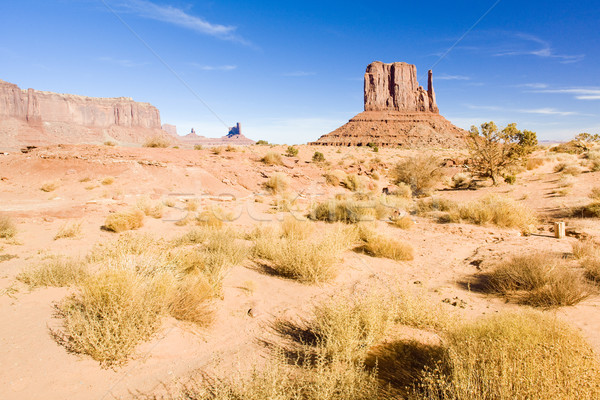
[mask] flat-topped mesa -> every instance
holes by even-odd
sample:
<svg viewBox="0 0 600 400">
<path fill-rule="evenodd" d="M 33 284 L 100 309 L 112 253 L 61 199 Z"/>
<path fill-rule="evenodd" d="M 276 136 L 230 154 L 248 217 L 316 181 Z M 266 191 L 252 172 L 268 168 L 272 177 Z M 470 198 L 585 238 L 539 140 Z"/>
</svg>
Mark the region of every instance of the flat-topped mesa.
<svg viewBox="0 0 600 400">
<path fill-rule="evenodd" d="M 397 62 L 388 64 L 377 61 L 368 65 L 365 75 L 364 84 L 364 111 L 371 111 L 427 112 L 432 113 L 439 113 L 435 98 L 432 71 L 429 71 L 427 92 L 418 83 L 416 66 L 402 62 Z"/>
</svg>

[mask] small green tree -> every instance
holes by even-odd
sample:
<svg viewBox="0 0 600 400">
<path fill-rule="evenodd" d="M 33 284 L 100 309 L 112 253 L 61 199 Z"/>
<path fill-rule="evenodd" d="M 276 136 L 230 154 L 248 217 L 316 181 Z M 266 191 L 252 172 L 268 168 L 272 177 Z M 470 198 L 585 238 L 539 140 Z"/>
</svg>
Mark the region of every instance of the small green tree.
<svg viewBox="0 0 600 400">
<path fill-rule="evenodd" d="M 317 151 L 313 154 L 312 161 L 316 163 L 320 162 L 324 162 L 325 161 L 325 157 L 323 154 L 323 153 Z"/>
<path fill-rule="evenodd" d="M 286 153 L 287 156 L 290 157 L 295 157 L 297 156 L 299 152 L 298 148 L 297 148 L 293 146 L 288 146 Z"/>
<path fill-rule="evenodd" d="M 524 162 L 527 158 L 535 149 L 538 143 L 536 133 L 528 130 L 521 131 L 517 129 L 516 123 L 511 123 L 501 131 L 492 120 L 491 122 L 480 124 L 481 131 L 476 127 L 472 125 L 467 141 L 468 146 L 471 153 L 473 172 L 480 176 L 491 178 L 494 185 L 497 185 L 498 180 L 508 168 L 517 164 Z"/>
</svg>

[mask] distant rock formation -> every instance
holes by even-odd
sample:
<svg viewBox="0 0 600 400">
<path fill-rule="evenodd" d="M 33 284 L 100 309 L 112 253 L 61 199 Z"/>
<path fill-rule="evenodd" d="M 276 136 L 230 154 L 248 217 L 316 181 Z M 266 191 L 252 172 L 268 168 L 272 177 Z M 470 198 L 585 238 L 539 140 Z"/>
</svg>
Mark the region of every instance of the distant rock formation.
<svg viewBox="0 0 600 400">
<path fill-rule="evenodd" d="M 310 144 L 321 145 L 348 146 L 354 145 L 363 146 L 371 143 L 381 146 L 399 146 L 407 148 L 434 147 L 456 148 L 464 146 L 465 131 L 453 125 L 439 114 L 433 83 L 433 73 L 429 70 L 427 91 L 418 85 L 416 66 L 402 62 L 387 64 L 377 61 L 367 67 L 364 80 L 364 111 L 353 118 L 343 126 Z"/>
<path fill-rule="evenodd" d="M 179 139 L 184 143 L 192 145 L 218 146 L 225 145 L 236 145 L 245 146 L 254 144 L 254 141 L 244 136 L 241 132 L 241 124 L 238 122 L 235 127 L 229 128 L 228 134 L 220 138 L 208 138 L 204 136 L 197 135 L 194 129 L 188 134 Z"/>
<path fill-rule="evenodd" d="M 162 130 L 169 134 L 178 138 L 177 128 L 175 125 L 169 124 L 163 124 L 162 126 Z"/>
<path fill-rule="evenodd" d="M 23 90 L 16 85 L 0 80 L 0 145 L 4 148 L 13 148 L 29 144 L 40 145 L 62 143 L 66 144 L 89 143 L 101 143 L 107 140 L 115 140 L 123 143 L 140 144 L 152 136 L 167 136 L 162 129 L 159 110 L 150 104 L 136 102 L 127 97 L 111 98 L 94 98 L 82 96 L 39 91 L 33 89 Z"/>
</svg>

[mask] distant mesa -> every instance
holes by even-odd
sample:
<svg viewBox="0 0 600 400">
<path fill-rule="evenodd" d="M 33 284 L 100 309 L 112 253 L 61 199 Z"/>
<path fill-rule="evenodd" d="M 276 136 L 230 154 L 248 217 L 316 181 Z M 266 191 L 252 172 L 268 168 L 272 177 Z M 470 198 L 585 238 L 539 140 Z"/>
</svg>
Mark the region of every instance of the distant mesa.
<svg viewBox="0 0 600 400">
<path fill-rule="evenodd" d="M 107 141 L 115 141 L 123 145 L 140 145 L 155 137 L 162 137 L 175 144 L 185 143 L 186 137 L 180 138 L 174 125 L 167 124 L 161 125 L 160 110 L 148 103 L 135 102 L 130 97 L 98 98 L 41 91 L 32 89 L 22 90 L 17 85 L 0 80 L 0 150 L 15 150 L 28 146 L 42 146 L 56 144 L 101 144 Z M 255 142 L 244 137 L 238 124 L 235 132 L 230 129 L 229 134 L 219 139 L 210 139 L 195 135 L 187 138 L 189 142 L 206 140 L 221 144 L 249 145 Z"/>
<path fill-rule="evenodd" d="M 377 61 L 368 65 L 364 79 L 364 111 L 352 118 L 347 124 L 309 144 L 318 145 L 347 146 L 364 146 L 371 143 L 381 147 L 425 148 L 430 147 L 457 148 L 464 147 L 465 131 L 455 126 L 439 114 L 433 83 L 433 75 L 430 69 L 428 76 L 428 86 L 427 91 L 417 83 L 417 66 L 401 62 L 387 64 Z"/>
<path fill-rule="evenodd" d="M 220 138 L 209 138 L 208 137 L 197 135 L 193 127 L 190 133 L 184 136 L 180 137 L 180 139 L 183 143 L 193 145 L 217 146 L 224 145 L 236 145 L 245 146 L 254 144 L 256 142 L 242 135 L 241 124 L 238 122 L 236 126 L 228 128 L 228 134 Z"/>
</svg>

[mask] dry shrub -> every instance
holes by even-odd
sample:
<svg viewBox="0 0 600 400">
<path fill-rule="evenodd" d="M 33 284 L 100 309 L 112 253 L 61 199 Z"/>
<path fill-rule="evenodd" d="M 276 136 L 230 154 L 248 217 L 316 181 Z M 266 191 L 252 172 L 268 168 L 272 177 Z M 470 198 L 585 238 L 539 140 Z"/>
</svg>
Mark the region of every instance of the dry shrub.
<svg viewBox="0 0 600 400">
<path fill-rule="evenodd" d="M 586 277 L 592 281 L 596 283 L 600 284 L 600 257 L 596 256 L 597 257 L 591 257 L 587 258 L 582 261 L 581 265 L 585 272 Z"/>
<path fill-rule="evenodd" d="M 341 185 L 350 190 L 354 192 L 363 192 L 367 189 L 367 184 L 364 178 L 356 174 L 349 174 L 341 181 Z"/>
<path fill-rule="evenodd" d="M 281 224 L 282 236 L 292 239 L 307 239 L 312 236 L 315 232 L 315 225 L 309 221 L 296 218 L 292 215 L 287 215 L 284 219 Z"/>
<path fill-rule="evenodd" d="M 414 225 L 414 223 L 410 215 L 402 215 L 404 216 L 393 217 L 391 220 L 391 224 L 396 227 L 401 228 L 399 229 L 410 230 Z"/>
<path fill-rule="evenodd" d="M 375 209 L 376 203 L 369 201 L 360 201 L 349 199 L 335 199 L 319 203 L 313 207 L 310 215 L 310 219 L 332 222 L 356 223 L 362 221 L 374 220 L 375 214 Z"/>
<path fill-rule="evenodd" d="M 199 144 L 195 145 L 194 146 L 194 150 L 203 150 L 203 146 L 201 145 L 197 145 Z"/>
<path fill-rule="evenodd" d="M 221 379 L 205 375 L 182 391 L 168 398 L 172 400 L 185 398 L 199 400 L 282 400 L 291 399 L 314 400 L 356 400 L 389 399 L 382 396 L 375 373 L 365 371 L 362 365 L 338 360 L 332 362 L 324 357 L 319 357 L 311 361 L 297 362 L 291 366 L 283 354 L 278 354 L 274 360 L 269 360 L 265 366 L 255 367 L 250 373 L 245 374 L 226 372 L 221 373 L 227 377 Z M 143 398 L 148 400 L 157 398 L 151 395 Z"/>
<path fill-rule="evenodd" d="M 214 315 L 214 311 L 211 305 L 211 300 L 215 293 L 213 287 L 206 277 L 200 274 L 193 274 L 182 279 L 177 285 L 171 294 L 168 300 L 168 313 L 178 320 L 191 322 L 201 326 L 208 326 L 213 321 Z"/>
<path fill-rule="evenodd" d="M 380 257 L 387 258 L 398 261 L 409 261 L 414 259 L 414 251 L 412 246 L 405 242 L 376 233 L 368 228 L 361 226 L 359 230 L 360 237 L 364 244 L 357 250 L 359 250 L 374 257 Z"/>
<path fill-rule="evenodd" d="M 417 386 L 414 394 L 409 398 L 418 399 L 459 400 L 484 399 L 591 399 L 600 397 L 600 367 L 592 350 L 579 333 L 553 316 L 531 311 L 523 311 L 496 315 L 461 325 L 447 333 L 444 343 L 447 348 L 446 356 L 440 361 L 442 366 L 425 372 L 425 376 Z"/>
<path fill-rule="evenodd" d="M 273 193 L 278 193 L 285 192 L 289 186 L 289 180 L 288 176 L 284 173 L 276 173 L 266 180 L 264 185 L 266 189 Z"/>
<path fill-rule="evenodd" d="M 517 256 L 496 266 L 487 276 L 487 288 L 491 291 L 522 304 L 526 304 L 538 307 L 546 307 L 567 306 L 576 304 L 590 295 L 590 290 L 579 274 L 569 268 L 565 261 L 554 255 L 545 253 L 535 253 L 526 255 Z"/>
<path fill-rule="evenodd" d="M 175 207 L 176 203 L 177 203 L 175 199 L 171 198 L 166 198 L 168 199 L 163 200 L 163 204 L 167 207 L 171 207 L 169 208 Z"/>
<path fill-rule="evenodd" d="M 532 210 L 521 204 L 509 198 L 501 197 L 493 195 L 459 206 L 459 214 L 460 218 L 469 222 L 480 225 L 493 224 L 505 228 L 518 228 L 524 232 L 529 233 L 534 231 L 537 223 L 537 218 Z"/>
<path fill-rule="evenodd" d="M 198 199 L 192 198 L 194 199 L 187 199 L 185 203 L 185 209 L 188 211 L 197 211 L 200 205 L 200 200 Z"/>
<path fill-rule="evenodd" d="M 317 283 L 329 280 L 337 276 L 338 272 L 337 264 L 343 251 L 347 251 L 356 239 L 354 228 L 336 225 L 328 228 L 322 235 L 304 239 L 300 238 L 296 235 L 284 236 L 279 232 L 265 229 L 257 230 L 254 234 L 254 256 L 259 260 L 273 273 L 308 283 Z"/>
<path fill-rule="evenodd" d="M 280 154 L 273 152 L 267 152 L 261 159 L 260 161 L 267 165 L 282 165 L 283 163 L 282 159 Z"/>
<path fill-rule="evenodd" d="M 55 337 L 70 351 L 89 355 L 104 366 L 110 366 L 124 362 L 139 343 L 149 338 L 159 326 L 162 303 L 162 296 L 158 296 L 159 285 L 144 279 L 131 270 L 107 270 L 94 275 L 83 282 L 79 293 L 67 298 L 59 306 L 59 314 L 63 319 L 63 329 L 54 333 Z"/>
<path fill-rule="evenodd" d="M 538 168 L 545 164 L 547 160 L 546 158 L 542 158 L 536 157 L 534 158 L 528 158 L 526 162 L 526 169 L 529 170 L 533 170 Z"/>
<path fill-rule="evenodd" d="M 54 181 L 50 182 L 45 182 L 39 189 L 45 192 L 51 192 L 55 190 L 60 187 L 60 182 L 58 181 Z"/>
<path fill-rule="evenodd" d="M 328 184 L 334 186 L 338 186 L 347 179 L 347 173 L 341 170 L 334 170 L 324 174 L 325 179 Z"/>
<path fill-rule="evenodd" d="M 111 214 L 106 218 L 104 226 L 105 229 L 118 233 L 125 231 L 139 228 L 143 226 L 143 220 L 145 216 L 144 212 L 136 208 L 126 211 Z"/>
<path fill-rule="evenodd" d="M 196 224 L 201 226 L 205 226 L 216 229 L 219 229 L 223 227 L 225 218 L 219 213 L 214 210 L 208 211 L 208 210 L 200 213 L 196 218 Z"/>
<path fill-rule="evenodd" d="M 575 258 L 580 259 L 589 258 L 600 257 L 600 249 L 594 241 L 590 239 L 582 240 L 575 242 L 572 246 L 572 251 Z"/>
<path fill-rule="evenodd" d="M 455 189 L 466 189 L 470 188 L 473 182 L 473 180 L 472 176 L 466 173 L 457 173 L 452 177 L 451 184 L 450 186 Z"/>
<path fill-rule="evenodd" d="M 13 238 L 16 234 L 17 230 L 13 220 L 8 216 L 4 215 L 0 215 L 0 238 L 7 239 Z"/>
<path fill-rule="evenodd" d="M 363 361 L 370 347 L 380 340 L 395 321 L 396 309 L 395 299 L 378 288 L 370 288 L 350 293 L 337 293 L 314 306 L 310 316 L 297 322 L 277 321 L 274 328 L 288 341 L 287 345 L 292 352 L 324 355 L 329 358 L 335 358 L 350 361 Z"/>
<path fill-rule="evenodd" d="M 74 222 L 72 223 L 66 223 L 59 228 L 59 230 L 54 237 L 54 241 L 62 238 L 75 238 L 81 235 L 81 228 L 82 222 Z"/>
<path fill-rule="evenodd" d="M 397 188 L 389 193 L 389 195 L 403 198 L 410 199 L 412 198 L 412 190 L 409 185 L 401 182 L 397 184 Z"/>
<path fill-rule="evenodd" d="M 88 175 L 88 177 L 84 177 L 80 179 L 79 178 L 79 182 L 83 183 L 91 181 L 91 179 Z"/>
<path fill-rule="evenodd" d="M 140 210 L 147 216 L 152 217 L 156 219 L 162 218 L 164 211 L 164 207 L 162 203 L 158 202 L 153 204 L 151 200 L 147 198 L 142 198 L 137 201 L 136 207 Z"/>
<path fill-rule="evenodd" d="M 149 138 L 144 142 L 143 147 L 152 148 L 165 148 L 169 147 L 171 143 L 166 139 L 163 137 L 159 136 L 155 136 L 150 138 Z"/>
<path fill-rule="evenodd" d="M 64 257 L 58 257 L 54 256 L 44 260 L 42 264 L 38 266 L 29 268 L 18 275 L 17 279 L 32 287 L 46 287 L 44 286 L 61 287 L 75 285 L 79 284 L 89 276 L 88 266 L 83 261 Z"/>
<path fill-rule="evenodd" d="M 403 183 L 409 185 L 414 195 L 419 196 L 425 195 L 432 191 L 434 187 L 441 182 L 443 175 L 438 158 L 432 155 L 420 155 L 404 160 L 396 165 L 393 172 L 393 177 L 396 184 Z"/>
<path fill-rule="evenodd" d="M 113 177 L 106 177 L 100 182 L 104 185 L 110 185 L 114 183 L 115 182 L 115 178 Z"/>
<path fill-rule="evenodd" d="M 582 170 L 578 165 L 569 163 L 561 162 L 555 166 L 554 171 L 558 173 L 559 172 L 565 175 L 569 175 L 576 176 L 581 174 Z"/>
<path fill-rule="evenodd" d="M 220 155 L 224 150 L 224 147 L 222 146 L 216 146 L 218 147 L 213 147 L 211 150 L 212 153 L 216 155 Z"/>
<path fill-rule="evenodd" d="M 116 146 L 117 143 L 113 141 L 105 141 L 104 144 L 105 146 L 109 146 L 112 147 Z"/>
</svg>

